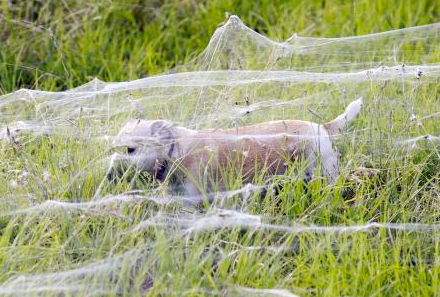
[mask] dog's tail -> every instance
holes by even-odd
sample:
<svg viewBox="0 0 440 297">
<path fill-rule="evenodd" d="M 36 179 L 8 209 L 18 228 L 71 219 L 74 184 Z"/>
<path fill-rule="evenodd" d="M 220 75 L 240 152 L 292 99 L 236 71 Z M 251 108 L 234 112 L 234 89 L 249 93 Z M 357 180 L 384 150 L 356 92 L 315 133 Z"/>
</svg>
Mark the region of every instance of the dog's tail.
<svg viewBox="0 0 440 297">
<path fill-rule="evenodd" d="M 325 124 L 324 125 L 329 135 L 335 135 L 339 133 L 345 126 L 355 118 L 360 111 L 362 106 L 363 102 L 362 96 L 361 98 L 351 102 L 343 113 L 333 120 Z"/>
</svg>

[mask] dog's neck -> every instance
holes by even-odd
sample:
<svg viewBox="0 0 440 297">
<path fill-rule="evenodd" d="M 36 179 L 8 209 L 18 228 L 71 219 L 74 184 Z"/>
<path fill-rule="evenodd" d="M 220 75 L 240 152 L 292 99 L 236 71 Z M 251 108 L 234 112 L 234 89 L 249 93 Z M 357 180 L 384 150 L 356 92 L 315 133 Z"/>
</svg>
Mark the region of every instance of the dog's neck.
<svg viewBox="0 0 440 297">
<path fill-rule="evenodd" d="M 175 151 L 177 145 L 177 141 L 174 133 L 170 131 L 170 137 L 169 141 L 171 142 L 167 154 L 166 158 L 158 165 L 158 167 L 155 172 L 155 179 L 160 181 L 164 181 L 169 171 L 169 168 L 170 164 L 174 158 L 173 155 Z"/>
<path fill-rule="evenodd" d="M 170 147 L 167 154 L 168 159 L 171 159 L 173 155 L 176 144 L 175 140 L 173 140 L 170 145 Z"/>
<path fill-rule="evenodd" d="M 172 129 L 173 141 L 174 147 L 168 151 L 168 155 L 170 159 L 176 159 L 183 155 L 187 154 L 190 149 L 192 149 L 187 145 L 192 142 L 193 137 L 197 137 L 197 132 L 196 130 L 192 130 L 181 126 L 173 126 Z"/>
</svg>

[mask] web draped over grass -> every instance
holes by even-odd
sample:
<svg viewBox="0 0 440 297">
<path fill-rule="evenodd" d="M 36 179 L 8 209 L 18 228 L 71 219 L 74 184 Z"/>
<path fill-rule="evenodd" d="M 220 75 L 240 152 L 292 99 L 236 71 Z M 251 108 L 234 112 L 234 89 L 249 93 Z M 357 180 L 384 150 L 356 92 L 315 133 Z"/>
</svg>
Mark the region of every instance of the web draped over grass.
<svg viewBox="0 0 440 297">
<path fill-rule="evenodd" d="M 434 294 L 440 289 L 439 244 L 439 130 L 440 23 L 368 35 L 340 38 L 313 38 L 294 35 L 284 42 L 275 42 L 246 27 L 235 15 L 225 25 L 217 29 L 205 50 L 193 61 L 164 74 L 128 82 L 103 82 L 97 79 L 71 90 L 56 92 L 23 89 L 0 97 L 1 180 L 0 191 L 0 295 L 115 295 L 262 296 L 369 295 L 379 292 L 390 295 Z M 267 182 L 262 175 L 250 185 L 244 184 L 239 176 L 230 179 L 227 192 L 212 193 L 213 203 L 191 208 L 186 202 L 207 198 L 174 196 L 166 192 L 166 185 L 143 183 L 137 180 L 111 183 L 105 179 L 111 155 L 115 150 L 114 136 L 130 118 L 167 119 L 191 129 L 228 128 L 279 119 L 301 119 L 324 124 L 343 112 L 347 104 L 359 97 L 365 98 L 360 116 L 333 142 L 340 152 L 340 179 L 331 187 L 318 178 L 304 185 L 294 168 L 278 179 L 288 180 L 279 194 L 260 198 L 259 191 Z"/>
</svg>

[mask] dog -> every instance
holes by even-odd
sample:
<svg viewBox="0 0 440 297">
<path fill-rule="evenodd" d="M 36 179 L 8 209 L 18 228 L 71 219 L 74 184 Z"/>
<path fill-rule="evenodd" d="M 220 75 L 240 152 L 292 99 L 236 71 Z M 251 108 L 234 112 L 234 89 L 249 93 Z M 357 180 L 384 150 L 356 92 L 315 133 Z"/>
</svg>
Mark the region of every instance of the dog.
<svg viewBox="0 0 440 297">
<path fill-rule="evenodd" d="M 333 184 L 339 176 L 338 161 L 338 154 L 332 145 L 332 138 L 357 116 L 362 106 L 362 98 L 350 103 L 344 112 L 333 120 L 325 124 L 296 120 L 279 120 L 228 129 L 194 130 L 178 126 L 167 120 L 131 120 L 120 130 L 115 140 L 127 148 L 126 154 L 115 153 L 112 157 L 107 177 L 110 180 L 123 176 L 128 167 L 132 167 L 138 171 L 147 173 L 159 182 L 169 181 L 171 191 L 187 195 L 198 195 L 216 190 L 225 190 L 225 180 L 231 172 L 240 173 L 244 182 L 251 182 L 258 172 L 270 175 L 279 175 L 285 173 L 289 162 L 298 160 L 306 164 L 305 177 L 306 182 L 311 180 L 319 165 L 329 184 Z"/>
</svg>

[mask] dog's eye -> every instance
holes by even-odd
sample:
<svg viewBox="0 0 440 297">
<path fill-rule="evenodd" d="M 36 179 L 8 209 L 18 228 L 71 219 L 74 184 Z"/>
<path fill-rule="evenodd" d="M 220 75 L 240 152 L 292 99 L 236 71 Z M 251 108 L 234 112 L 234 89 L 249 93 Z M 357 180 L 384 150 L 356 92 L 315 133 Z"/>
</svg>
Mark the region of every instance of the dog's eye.
<svg viewBox="0 0 440 297">
<path fill-rule="evenodd" d="M 134 153 L 136 149 L 132 147 L 127 147 L 127 153 L 130 154 Z"/>
</svg>

